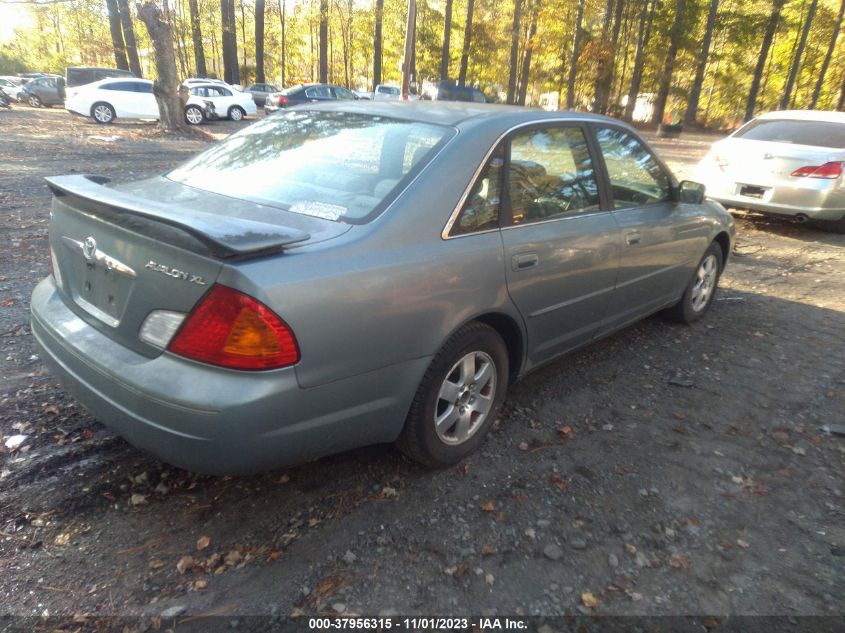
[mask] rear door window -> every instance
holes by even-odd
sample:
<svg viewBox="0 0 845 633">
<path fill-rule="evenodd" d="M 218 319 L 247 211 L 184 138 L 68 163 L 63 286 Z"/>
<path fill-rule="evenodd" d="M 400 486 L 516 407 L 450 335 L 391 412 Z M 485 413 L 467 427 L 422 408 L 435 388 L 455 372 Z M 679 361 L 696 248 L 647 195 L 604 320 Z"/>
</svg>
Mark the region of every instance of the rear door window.
<svg viewBox="0 0 845 633">
<path fill-rule="evenodd" d="M 845 148 L 845 124 L 823 121 L 792 120 L 782 119 L 755 119 L 739 130 L 732 136 L 749 140 L 764 141 L 841 149 Z"/>
<path fill-rule="evenodd" d="M 597 181 L 584 132 L 580 126 L 554 126 L 515 133 L 511 140 L 510 159 L 507 180 L 509 201 L 513 224 L 526 224 L 598 211 L 600 207 Z"/>
</svg>

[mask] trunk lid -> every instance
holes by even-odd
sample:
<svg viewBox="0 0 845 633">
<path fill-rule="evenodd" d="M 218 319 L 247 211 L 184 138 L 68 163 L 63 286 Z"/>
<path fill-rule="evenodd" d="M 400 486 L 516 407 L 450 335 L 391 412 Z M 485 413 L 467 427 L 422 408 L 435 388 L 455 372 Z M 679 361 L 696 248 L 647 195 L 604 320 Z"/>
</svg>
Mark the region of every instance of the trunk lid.
<svg viewBox="0 0 845 633">
<path fill-rule="evenodd" d="M 226 263 L 276 254 L 288 249 L 337 237 L 349 229 L 349 225 L 284 211 L 259 204 L 198 190 L 161 178 L 116 186 L 104 186 L 104 180 L 95 177 L 69 176 L 47 179 L 54 194 L 50 224 L 50 247 L 54 272 L 59 290 L 68 306 L 92 326 L 135 351 L 151 357 L 159 354 L 161 349 L 141 340 L 138 335 L 146 318 L 155 309 L 187 314 L 209 289 Z"/>
<path fill-rule="evenodd" d="M 713 153 L 727 163 L 725 171 L 730 177 L 739 183 L 758 184 L 771 184 L 775 181 L 794 179 L 791 175 L 797 169 L 811 165 L 819 166 L 828 162 L 845 160 L 845 150 L 786 143 L 731 138 L 714 146 Z"/>
</svg>

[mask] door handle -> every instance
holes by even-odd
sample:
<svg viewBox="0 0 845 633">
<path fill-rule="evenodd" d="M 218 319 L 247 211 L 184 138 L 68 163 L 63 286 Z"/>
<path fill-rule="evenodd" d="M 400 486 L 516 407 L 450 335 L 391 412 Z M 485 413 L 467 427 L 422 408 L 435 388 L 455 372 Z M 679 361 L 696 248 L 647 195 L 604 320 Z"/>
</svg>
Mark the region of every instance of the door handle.
<svg viewBox="0 0 845 633">
<path fill-rule="evenodd" d="M 539 264 L 539 256 L 535 253 L 523 253 L 512 256 L 512 270 L 519 271 L 534 267 Z"/>
<path fill-rule="evenodd" d="M 626 241 L 627 245 L 631 246 L 639 244 L 641 241 L 641 233 L 634 231 L 635 232 L 630 232 L 626 234 Z"/>
</svg>

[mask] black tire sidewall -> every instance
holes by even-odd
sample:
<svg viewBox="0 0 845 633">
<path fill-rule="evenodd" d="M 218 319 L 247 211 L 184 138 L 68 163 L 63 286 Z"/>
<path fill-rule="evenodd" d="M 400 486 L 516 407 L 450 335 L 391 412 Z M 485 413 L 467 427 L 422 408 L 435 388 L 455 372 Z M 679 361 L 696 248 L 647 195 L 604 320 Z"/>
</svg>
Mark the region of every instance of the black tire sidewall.
<svg viewBox="0 0 845 633">
<path fill-rule="evenodd" d="M 679 306 L 681 320 L 687 323 L 692 323 L 701 319 L 709 310 L 714 300 L 717 290 L 724 264 L 724 258 L 721 247 L 718 243 L 712 242 L 699 261 L 692 275 Z M 692 292 L 696 279 L 696 275 L 701 265 L 711 255 L 715 255 L 717 262 L 717 274 L 714 284 L 714 288 L 710 295 L 704 308 L 698 311 L 694 310 L 692 306 Z"/>
<path fill-rule="evenodd" d="M 495 330 L 480 323 L 471 323 L 452 336 L 433 360 L 422 381 L 409 414 L 404 432 L 405 438 L 400 444 L 411 449 L 406 451 L 414 458 L 432 467 L 446 467 L 454 464 L 473 452 L 480 446 L 495 421 L 507 390 L 509 378 L 508 353 L 504 342 Z M 438 437 L 434 425 L 435 409 L 440 388 L 448 373 L 460 358 L 473 351 L 482 351 L 490 356 L 496 366 L 496 388 L 493 405 L 483 425 L 465 442 L 459 445 L 448 445 Z"/>
</svg>

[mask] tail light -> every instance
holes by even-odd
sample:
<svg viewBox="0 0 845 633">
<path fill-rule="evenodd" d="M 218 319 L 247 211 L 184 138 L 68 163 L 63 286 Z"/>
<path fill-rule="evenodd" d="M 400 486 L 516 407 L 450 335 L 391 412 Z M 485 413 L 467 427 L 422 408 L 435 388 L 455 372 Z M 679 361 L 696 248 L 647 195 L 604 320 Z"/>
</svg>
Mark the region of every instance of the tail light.
<svg viewBox="0 0 845 633">
<path fill-rule="evenodd" d="M 269 96 L 269 100 L 271 104 L 275 105 L 279 105 L 286 104 L 288 101 L 287 96 L 274 94 Z"/>
<path fill-rule="evenodd" d="M 837 161 L 832 161 L 819 166 L 804 166 L 792 172 L 790 176 L 799 177 L 804 177 L 830 179 L 835 179 L 840 177 L 843 172 L 843 162 Z"/>
<path fill-rule="evenodd" d="M 293 333 L 289 326 L 264 304 L 249 296 L 226 286 L 215 285 L 188 316 L 170 343 L 169 351 L 193 360 L 229 368 L 245 370 L 267 370 L 289 366 L 298 362 L 300 357 L 298 347 Z"/>
</svg>

